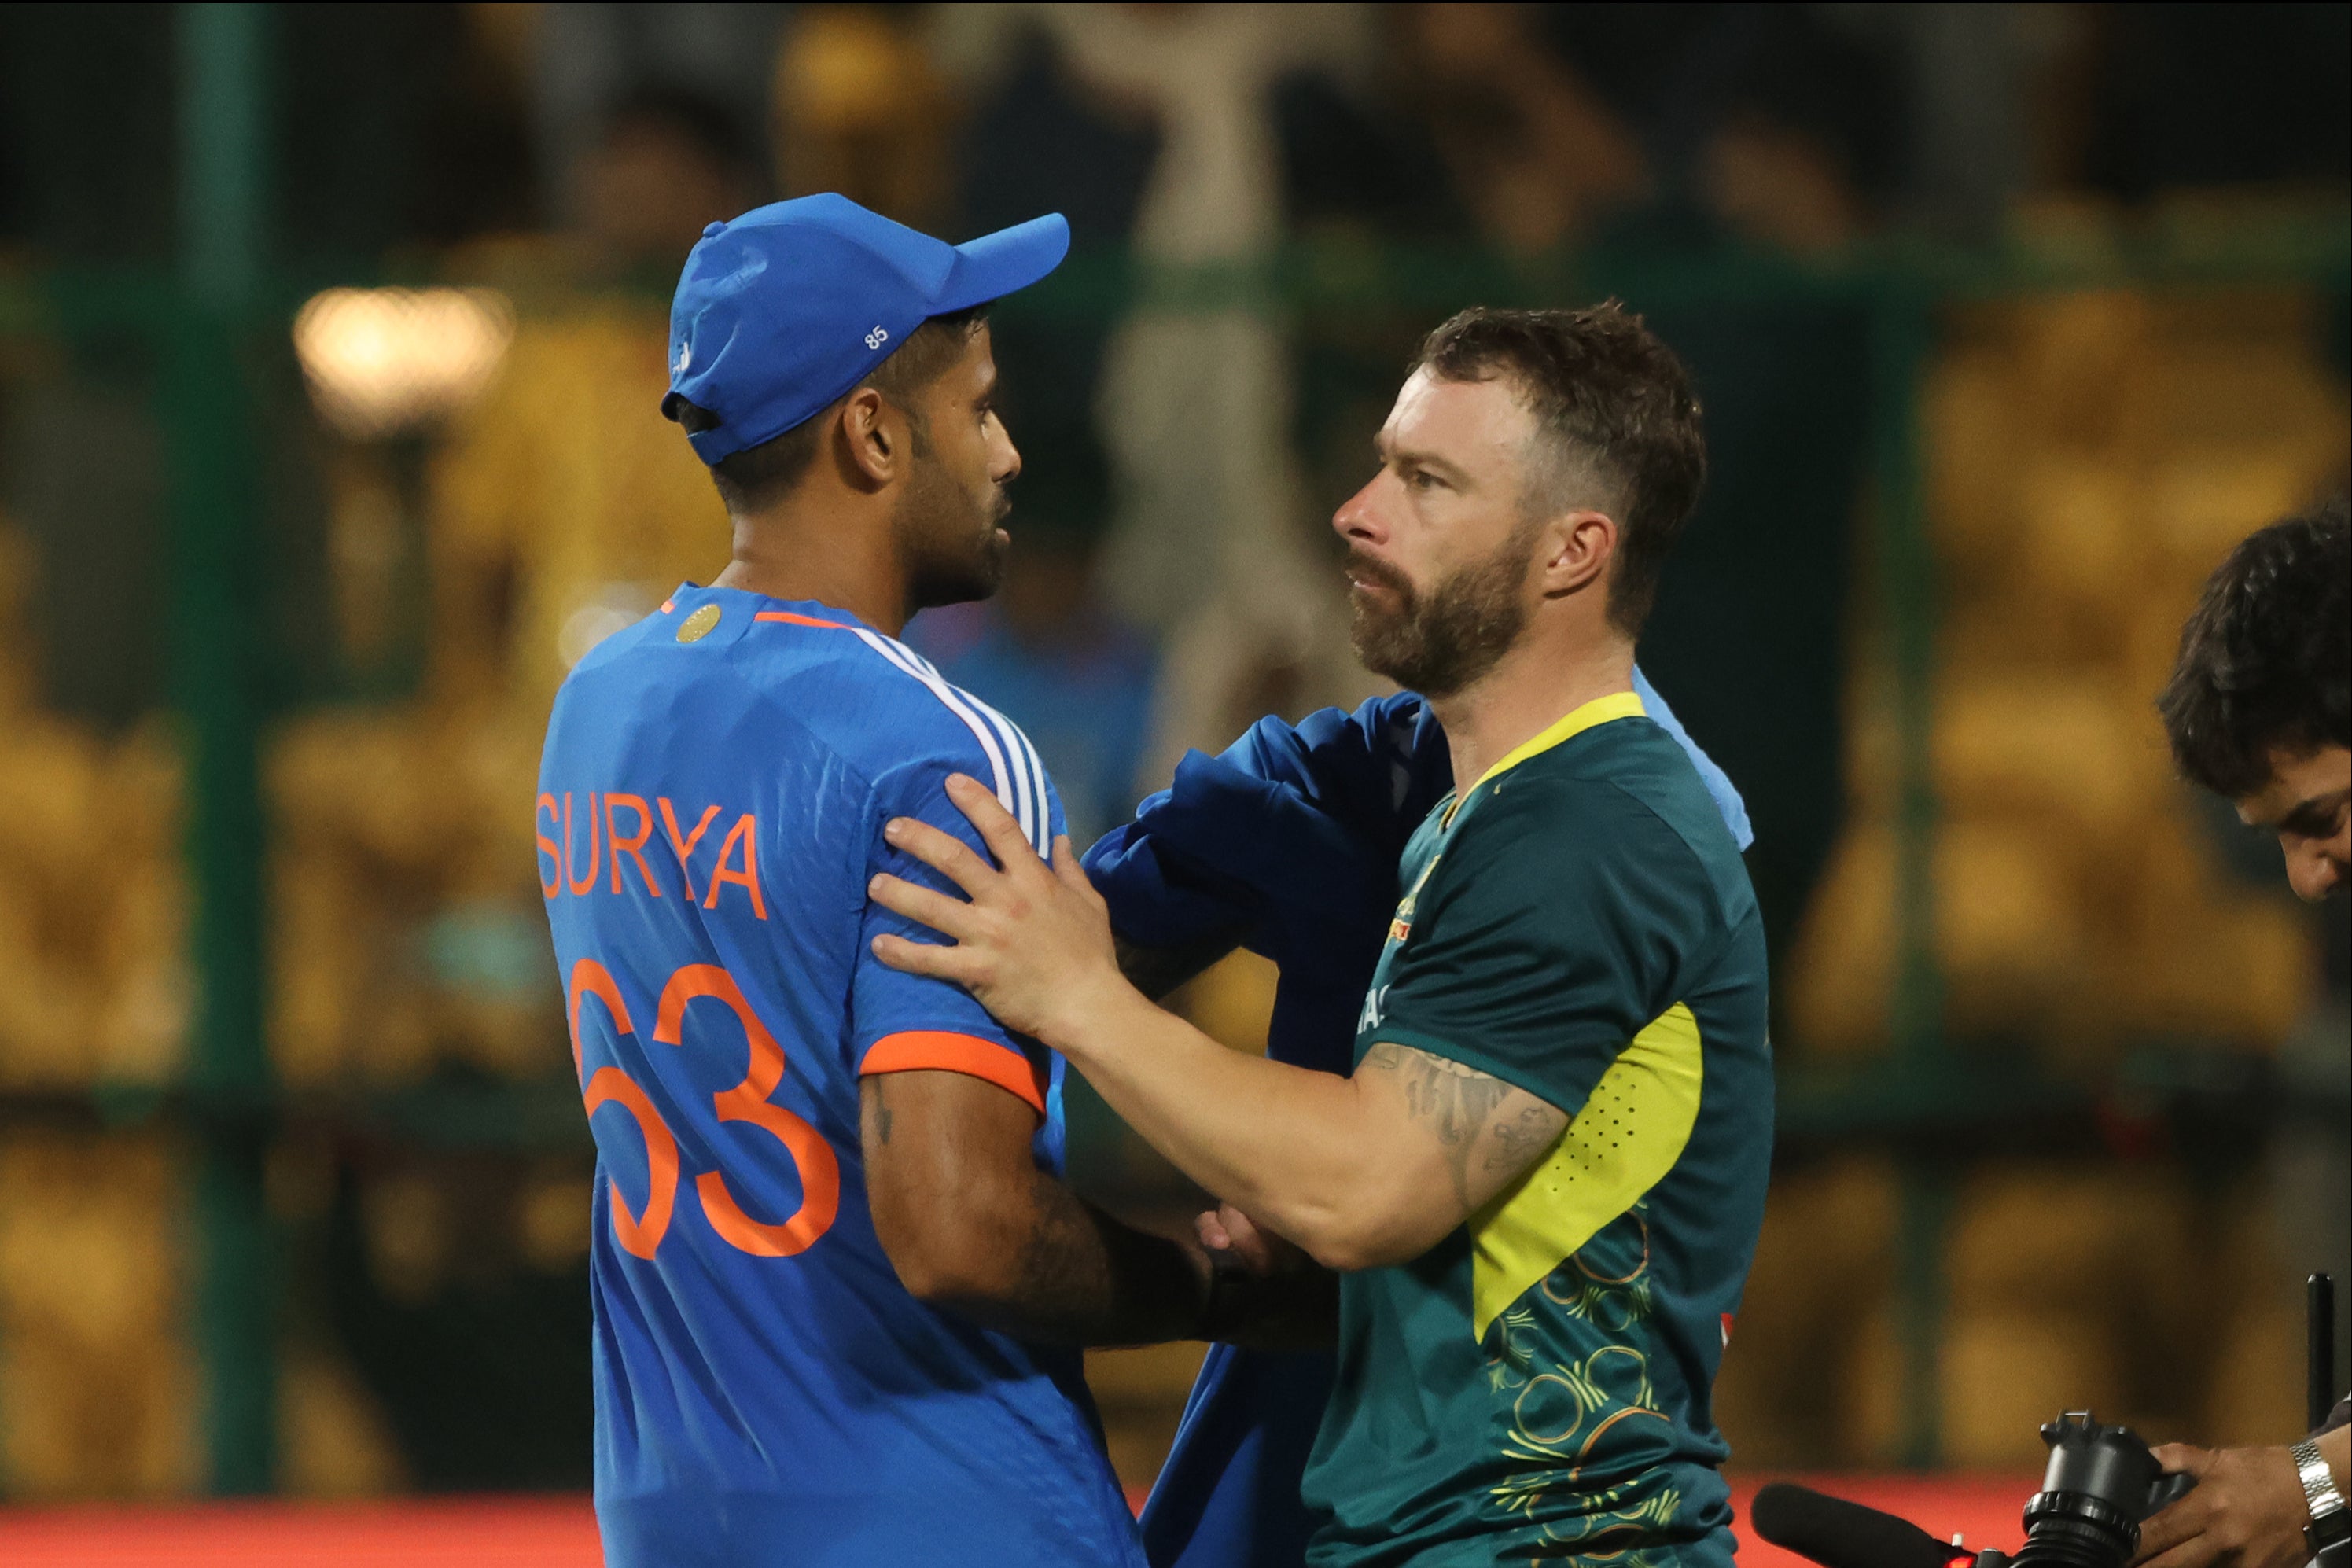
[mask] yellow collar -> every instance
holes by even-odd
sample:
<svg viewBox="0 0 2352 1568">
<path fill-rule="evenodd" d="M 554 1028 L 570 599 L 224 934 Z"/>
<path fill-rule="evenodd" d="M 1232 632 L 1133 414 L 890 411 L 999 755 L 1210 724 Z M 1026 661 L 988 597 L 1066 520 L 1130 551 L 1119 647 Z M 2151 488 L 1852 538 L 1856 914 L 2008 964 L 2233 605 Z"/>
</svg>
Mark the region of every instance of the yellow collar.
<svg viewBox="0 0 2352 1568">
<path fill-rule="evenodd" d="M 1639 693 L 1629 690 L 1595 699 L 1580 706 L 1507 754 L 1486 772 L 1469 789 L 1458 793 L 1454 808 L 1447 813 L 1447 821 L 1474 791 L 1514 767 L 1596 726 L 1621 719 L 1644 716 L 1645 710 Z"/>
</svg>

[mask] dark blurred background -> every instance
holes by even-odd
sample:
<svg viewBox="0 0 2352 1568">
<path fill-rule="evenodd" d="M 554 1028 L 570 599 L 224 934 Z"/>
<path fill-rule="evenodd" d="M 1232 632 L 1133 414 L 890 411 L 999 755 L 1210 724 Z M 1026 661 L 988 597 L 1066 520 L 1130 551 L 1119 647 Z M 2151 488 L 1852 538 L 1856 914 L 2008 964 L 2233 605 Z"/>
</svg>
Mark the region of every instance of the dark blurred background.
<svg viewBox="0 0 2352 1568">
<path fill-rule="evenodd" d="M 1419 335 L 1462 305 L 1626 300 L 1689 360 L 1707 413 L 1715 475 L 1642 648 L 1644 668 L 1748 795 L 1775 973 L 1783 1119 L 1770 1217 L 1718 1403 L 1741 1467 L 2031 1468 L 2042 1419 L 2087 1405 L 2152 1436 L 2269 1443 L 2299 1427 L 2302 1273 L 2350 1273 L 2346 905 L 2295 907 L 2271 847 L 2174 780 L 2149 704 L 2199 581 L 2245 531 L 2346 485 L 2352 9 L 2340 5 L 408 5 L 0 7 L 0 1494 L 16 1500 L 583 1489 L 589 1471 L 586 1141 L 533 871 L 528 803 L 551 694 L 588 647 L 725 562 L 725 516 L 687 444 L 660 418 L 667 293 L 702 225 L 776 196 L 832 189 L 952 239 L 1057 209 L 1076 235 L 1066 268 L 994 315 L 1007 421 L 1024 451 L 1013 574 L 997 601 L 920 616 L 911 640 L 1030 730 L 1084 835 L 1111 826 L 1193 746 L 1381 689 L 1353 665 L 1330 531 Z M 1135 1488 L 1157 1470 L 1200 1346 L 1094 1357 L 1115 1460 Z M 1081 1094 L 1077 1176 L 1136 1213 L 1181 1215 L 1182 1189 Z M 1272 972 L 1243 956 L 1194 983 L 1182 1005 L 1235 1049 L 1261 1048 Z"/>
</svg>

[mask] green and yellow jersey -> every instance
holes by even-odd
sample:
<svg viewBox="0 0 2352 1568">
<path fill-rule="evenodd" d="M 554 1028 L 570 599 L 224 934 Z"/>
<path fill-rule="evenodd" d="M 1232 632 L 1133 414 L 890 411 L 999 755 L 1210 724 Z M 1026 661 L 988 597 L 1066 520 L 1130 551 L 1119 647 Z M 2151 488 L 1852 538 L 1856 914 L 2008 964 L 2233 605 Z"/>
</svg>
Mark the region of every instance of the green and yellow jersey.
<svg viewBox="0 0 2352 1568">
<path fill-rule="evenodd" d="M 1506 758 L 1465 794 L 1442 801 L 1410 842 L 1399 873 L 1404 893 L 1358 1026 L 1356 1061 L 1382 1041 L 1443 1057 L 1523 1089 L 1570 1115 L 1570 1126 L 1532 1169 L 1417 1261 L 1342 1277 L 1339 1378 L 1305 1481 L 1306 1500 L 1323 1516 L 1309 1558 L 1319 1568 L 1517 1563 L 1726 1568 L 1733 1562 L 1728 1495 L 1709 1397 L 1763 1216 L 1773 1117 L 1764 939 L 1739 853 L 1686 755 L 1628 693 L 1589 702 Z"/>
</svg>

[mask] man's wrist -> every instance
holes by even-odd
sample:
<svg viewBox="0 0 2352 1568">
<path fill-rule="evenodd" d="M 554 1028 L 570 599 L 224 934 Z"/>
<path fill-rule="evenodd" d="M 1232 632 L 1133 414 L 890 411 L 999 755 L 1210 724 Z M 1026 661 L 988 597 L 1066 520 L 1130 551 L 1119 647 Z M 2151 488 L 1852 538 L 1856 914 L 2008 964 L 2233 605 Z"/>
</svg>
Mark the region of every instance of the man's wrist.
<svg viewBox="0 0 2352 1568">
<path fill-rule="evenodd" d="M 2327 1465 L 2336 1490 L 2352 1502 L 2352 1426 L 2336 1426 L 2321 1432 L 2310 1438 Z"/>
<path fill-rule="evenodd" d="M 2288 1454 L 2297 1471 L 2305 1501 L 2308 1522 L 2304 1531 L 2306 1542 L 2315 1554 L 2324 1547 L 2352 1537 L 2352 1511 L 2316 1442 L 2309 1439 L 2289 1446 Z"/>
<path fill-rule="evenodd" d="M 1125 1017 L 1136 1007 L 1150 1009 L 1151 1005 L 1118 969 L 1113 968 L 1066 999 L 1058 1017 L 1039 1037 L 1047 1045 L 1082 1065 L 1098 1055 L 1102 1047 L 1122 1036 Z"/>
<path fill-rule="evenodd" d="M 1247 1313 L 1255 1277 L 1238 1263 L 1213 1253 L 1207 1253 L 1208 1270 L 1197 1337 L 1209 1342 L 1227 1341 Z"/>
</svg>

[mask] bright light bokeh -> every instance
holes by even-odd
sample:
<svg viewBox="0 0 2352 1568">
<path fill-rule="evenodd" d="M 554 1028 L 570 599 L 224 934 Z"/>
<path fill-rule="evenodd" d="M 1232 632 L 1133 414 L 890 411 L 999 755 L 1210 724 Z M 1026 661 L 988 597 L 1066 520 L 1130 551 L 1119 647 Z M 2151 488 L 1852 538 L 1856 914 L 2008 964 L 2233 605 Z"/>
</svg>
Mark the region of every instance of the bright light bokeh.
<svg viewBox="0 0 2352 1568">
<path fill-rule="evenodd" d="M 292 327 L 295 348 L 320 413 L 339 431 L 359 440 L 383 437 L 442 417 L 469 404 L 487 386 L 513 335 L 513 310 L 504 296 L 484 289 L 345 289 L 324 290 L 305 303 Z"/>
</svg>

